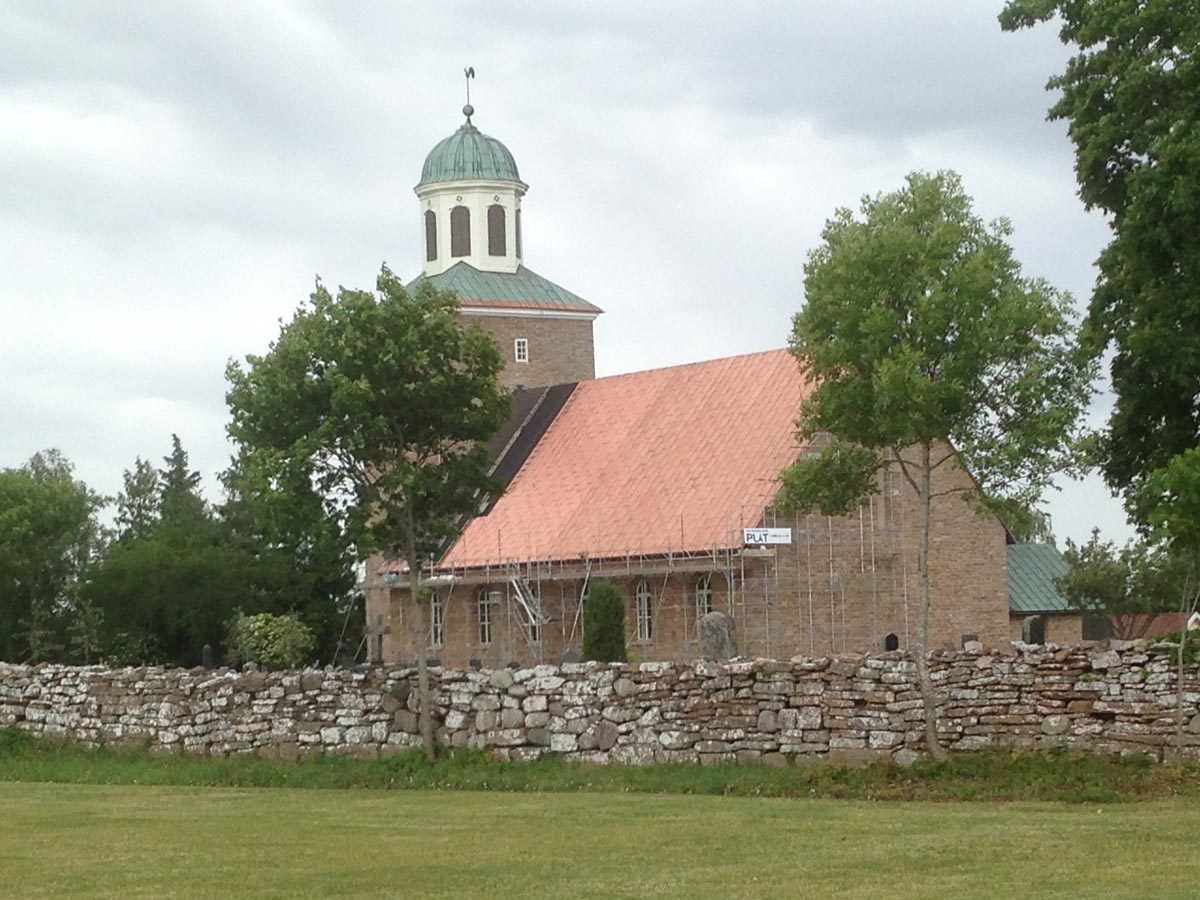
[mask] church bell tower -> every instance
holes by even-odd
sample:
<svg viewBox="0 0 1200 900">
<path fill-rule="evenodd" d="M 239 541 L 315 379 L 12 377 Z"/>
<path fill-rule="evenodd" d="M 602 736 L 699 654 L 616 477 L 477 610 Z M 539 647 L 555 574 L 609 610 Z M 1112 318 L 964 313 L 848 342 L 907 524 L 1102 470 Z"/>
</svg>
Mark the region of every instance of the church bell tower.
<svg viewBox="0 0 1200 900">
<path fill-rule="evenodd" d="M 425 159 L 420 181 L 414 189 L 419 203 L 423 258 L 421 278 L 459 294 L 463 317 L 476 321 L 492 332 L 506 365 L 500 380 L 509 388 L 530 388 L 594 378 L 593 321 L 603 310 L 525 267 L 522 234 L 522 202 L 529 186 L 521 180 L 513 155 L 502 142 L 481 132 L 472 121 L 475 111 L 468 97 L 464 122 L 453 134 L 437 143 Z"/>
</svg>

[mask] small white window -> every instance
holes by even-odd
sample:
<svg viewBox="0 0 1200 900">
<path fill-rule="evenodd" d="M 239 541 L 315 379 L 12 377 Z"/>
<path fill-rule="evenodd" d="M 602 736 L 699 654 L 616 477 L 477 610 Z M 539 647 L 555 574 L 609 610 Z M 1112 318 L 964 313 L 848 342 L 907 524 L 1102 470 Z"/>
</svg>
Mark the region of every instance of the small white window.
<svg viewBox="0 0 1200 900">
<path fill-rule="evenodd" d="M 642 641 L 650 641 L 653 635 L 652 606 L 652 596 L 648 582 L 643 579 L 638 582 L 635 593 L 635 599 L 637 634 L 637 640 Z"/>
<path fill-rule="evenodd" d="M 529 361 L 528 344 L 528 340 L 524 338 L 517 338 L 514 342 L 514 357 L 516 362 L 525 363 Z"/>
<path fill-rule="evenodd" d="M 696 587 L 696 608 L 698 617 L 702 617 L 712 612 L 712 593 L 710 581 L 710 576 L 705 575 L 698 580 Z"/>
<path fill-rule="evenodd" d="M 501 596 L 499 592 L 483 590 L 479 593 L 478 612 L 478 633 L 479 643 L 485 645 L 491 644 L 493 639 L 493 626 L 496 610 Z"/>
<path fill-rule="evenodd" d="M 445 601 L 438 592 L 432 592 L 430 599 L 430 641 L 432 646 L 441 647 L 444 639 Z"/>
</svg>

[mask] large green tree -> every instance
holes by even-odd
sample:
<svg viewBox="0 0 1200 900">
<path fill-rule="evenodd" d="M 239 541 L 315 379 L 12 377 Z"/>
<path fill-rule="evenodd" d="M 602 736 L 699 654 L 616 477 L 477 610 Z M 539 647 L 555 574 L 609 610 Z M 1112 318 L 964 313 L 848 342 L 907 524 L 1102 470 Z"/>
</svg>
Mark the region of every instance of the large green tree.
<svg viewBox="0 0 1200 900">
<path fill-rule="evenodd" d="M 485 443 L 506 417 L 510 400 L 496 383 L 502 360 L 491 336 L 477 326 L 460 324 L 457 297 L 423 282 L 411 295 L 385 266 L 377 279 L 376 292 L 340 288 L 336 298 L 320 283 L 263 356 L 250 356 L 245 367 L 232 361 L 227 370 L 231 436 L 242 449 L 241 462 L 248 477 L 274 489 L 310 483 L 322 499 L 326 514 L 344 527 L 362 557 L 378 552 L 399 553 L 409 568 L 411 634 L 417 657 L 422 737 L 427 756 L 434 758 L 432 707 L 426 664 L 427 640 L 421 581 L 423 566 L 453 533 L 460 518 L 476 509 L 480 492 L 494 488 Z"/>
<path fill-rule="evenodd" d="M 1050 80 L 1048 88 L 1059 93 L 1049 118 L 1066 121 L 1076 152 L 1076 173 L 1083 202 L 1108 214 L 1113 239 L 1100 255 L 1098 279 L 1084 332 L 1094 354 L 1112 349 L 1111 380 L 1117 400 L 1097 448 L 1108 484 L 1130 496 L 1149 472 L 1166 466 L 1172 457 L 1200 443 L 1200 261 L 1200 63 L 1200 6 L 1190 0 L 1011 0 L 1000 15 L 1002 27 L 1012 30 L 1050 21 L 1057 23 L 1061 40 L 1076 51 L 1063 72 Z"/>
<path fill-rule="evenodd" d="M 860 215 L 843 208 L 828 222 L 805 267 L 805 304 L 794 320 L 791 348 L 815 387 L 802 404 L 799 435 L 807 441 L 828 434 L 821 450 L 802 457 L 784 476 L 782 505 L 835 515 L 849 512 L 879 485 L 876 473 L 881 464 L 893 464 L 918 497 L 918 573 L 920 589 L 914 653 L 925 706 L 926 740 L 931 754 L 943 755 L 936 729 L 936 698 L 928 668 L 928 639 L 931 601 L 929 567 L 932 506 L 947 496 L 963 496 L 962 478 L 950 488 L 935 485 L 935 474 L 944 467 L 965 466 L 978 504 L 1033 508 L 1053 473 L 1070 466 L 1078 419 L 1089 395 L 1090 371 L 1078 358 L 1069 297 L 1040 280 L 1024 277 L 1007 242 L 1012 230 L 1006 220 L 987 224 L 974 214 L 957 174 L 911 174 L 902 190 L 862 200 Z"/>
<path fill-rule="evenodd" d="M 21 468 L 0 470 L 0 659 L 11 660 L 57 658 L 63 649 L 65 620 L 76 601 L 78 586 L 103 544 L 103 533 L 96 516 L 106 501 L 76 478 L 71 464 L 57 449 L 40 452 Z"/>
</svg>

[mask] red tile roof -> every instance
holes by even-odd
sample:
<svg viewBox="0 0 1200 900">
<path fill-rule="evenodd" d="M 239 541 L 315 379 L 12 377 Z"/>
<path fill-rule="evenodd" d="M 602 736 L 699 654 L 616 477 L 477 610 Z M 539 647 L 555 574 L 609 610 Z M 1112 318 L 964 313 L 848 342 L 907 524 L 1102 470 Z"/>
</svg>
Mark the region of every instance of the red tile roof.
<svg viewBox="0 0 1200 900">
<path fill-rule="evenodd" d="M 754 526 L 777 489 L 776 476 L 798 454 L 794 423 L 807 386 L 794 359 L 785 349 L 603 378 L 580 383 L 489 514 L 472 519 L 437 568 L 473 568 L 511 562 L 592 559 L 741 547 L 743 527 Z"/>
</svg>

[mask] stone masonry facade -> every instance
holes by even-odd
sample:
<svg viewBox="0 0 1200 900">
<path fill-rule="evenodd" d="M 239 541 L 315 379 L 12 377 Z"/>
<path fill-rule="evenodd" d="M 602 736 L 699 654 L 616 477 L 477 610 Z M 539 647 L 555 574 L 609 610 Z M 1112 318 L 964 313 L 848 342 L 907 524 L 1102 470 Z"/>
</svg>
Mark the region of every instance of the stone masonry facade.
<svg viewBox="0 0 1200 900">
<path fill-rule="evenodd" d="M 606 665 L 593 663 L 486 670 L 434 669 L 437 739 L 446 746 L 483 748 L 499 758 L 534 759 L 549 753 L 585 762 L 639 764 L 655 762 L 799 764 L 818 760 L 852 763 L 888 757 L 907 765 L 922 752 L 922 707 L 911 657 L 896 652 L 808 659 Z M 0 664 L 0 724 L 44 736 L 91 743 L 122 743 L 217 756 L 244 752 L 284 760 L 320 752 L 371 757 L 418 745 L 415 676 L 410 668 L 240 673 L 228 670 L 113 669 Z M 939 726 L 946 745 L 956 752 L 1001 747 L 1076 747 L 1099 753 L 1145 753 L 1161 759 L 1173 740 L 1176 717 L 1175 673 L 1164 648 L 1115 641 L 1066 647 L 1016 645 L 1003 652 L 950 651 L 932 655 L 933 676 L 940 692 Z M 1186 756 L 1200 759 L 1200 685 L 1194 665 L 1185 673 Z"/>
</svg>

